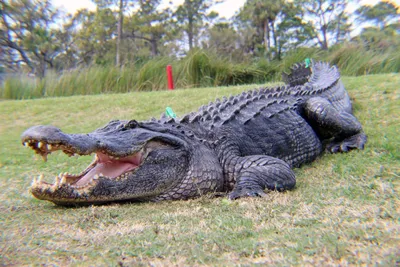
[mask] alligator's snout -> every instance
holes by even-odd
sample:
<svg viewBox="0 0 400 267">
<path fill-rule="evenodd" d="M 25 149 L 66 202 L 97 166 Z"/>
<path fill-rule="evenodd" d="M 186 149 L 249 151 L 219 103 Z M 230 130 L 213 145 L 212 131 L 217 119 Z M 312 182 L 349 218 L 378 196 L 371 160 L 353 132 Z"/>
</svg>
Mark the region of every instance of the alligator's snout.
<svg viewBox="0 0 400 267">
<path fill-rule="evenodd" d="M 68 155 L 72 156 L 76 154 L 81 155 L 88 155 L 96 151 L 96 140 L 88 135 L 80 134 L 70 135 L 62 132 L 59 128 L 52 126 L 48 126 L 38 125 L 30 128 L 23 133 L 21 137 L 22 142 L 24 146 L 32 148 L 36 153 L 42 156 L 45 161 L 47 160 L 47 155 L 57 150 L 61 150 Z"/>
<path fill-rule="evenodd" d="M 41 125 L 37 125 L 39 126 L 34 126 L 26 130 L 22 135 L 22 140 L 28 140 L 32 139 L 37 140 L 45 140 L 49 142 L 57 142 L 61 140 L 69 140 L 69 137 L 60 130 L 59 128 L 52 126 L 46 125 L 48 126 Z"/>
</svg>

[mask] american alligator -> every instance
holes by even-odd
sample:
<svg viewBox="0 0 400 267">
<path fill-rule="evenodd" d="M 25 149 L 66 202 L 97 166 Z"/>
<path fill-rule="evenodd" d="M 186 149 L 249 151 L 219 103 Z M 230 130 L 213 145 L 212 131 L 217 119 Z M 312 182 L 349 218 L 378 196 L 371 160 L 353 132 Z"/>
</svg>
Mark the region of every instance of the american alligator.
<svg viewBox="0 0 400 267">
<path fill-rule="evenodd" d="M 94 161 L 82 172 L 76 175 L 64 173 L 55 178 L 54 183 L 45 182 L 40 178 L 33 181 L 31 191 L 36 198 L 51 201 L 60 205 L 91 204 L 121 201 L 151 201 L 188 199 L 212 192 L 229 192 L 230 199 L 248 196 L 265 196 L 265 189 L 281 191 L 294 188 L 296 181 L 292 168 L 315 160 L 325 149 L 333 153 L 346 152 L 352 149 L 363 149 L 367 139 L 360 124 L 352 114 L 351 101 L 341 81 L 337 67 L 320 62 L 312 62 L 311 66 L 296 63 L 289 74 L 282 74 L 287 85 L 253 90 L 216 101 L 178 119 L 163 116 L 160 120 L 153 119 L 141 122 L 134 120 L 125 121 L 115 120 L 88 134 L 67 134 L 52 126 L 34 126 L 22 133 L 22 143 L 31 148 L 46 159 L 49 154 L 59 150 L 69 155 L 86 155 L 95 154 Z"/>
</svg>

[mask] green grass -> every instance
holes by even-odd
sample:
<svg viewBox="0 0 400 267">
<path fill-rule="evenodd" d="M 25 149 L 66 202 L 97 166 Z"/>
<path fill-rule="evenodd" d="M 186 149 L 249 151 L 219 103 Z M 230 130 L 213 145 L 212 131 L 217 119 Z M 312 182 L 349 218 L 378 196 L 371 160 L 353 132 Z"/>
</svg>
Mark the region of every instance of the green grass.
<svg viewBox="0 0 400 267">
<path fill-rule="evenodd" d="M 206 196 L 194 200 L 156 203 L 122 204 L 76 208 L 62 208 L 47 202 L 34 199 L 28 191 L 33 176 L 43 173 L 48 180 L 60 172 L 78 172 L 91 161 L 91 157 L 69 158 L 62 154 L 53 154 L 46 164 L 20 144 L 19 137 L 23 130 L 35 124 L 50 124 L 60 127 L 67 132 L 87 132 L 103 125 L 113 118 L 141 120 L 160 115 L 168 104 L 179 115 L 194 110 L 199 106 L 224 95 L 235 94 L 255 86 L 207 88 L 188 90 L 83 96 L 16 101 L 4 101 L 0 103 L 1 122 L 0 127 L 0 265 L 101 266 L 174 266 L 213 266 L 254 265 L 258 264 L 278 266 L 301 265 L 325 266 L 368 265 L 394 266 L 400 262 L 400 201 L 399 197 L 400 155 L 400 108 L 399 75 L 389 74 L 342 78 L 354 102 L 355 113 L 363 125 L 369 139 L 364 151 L 353 151 L 347 154 L 326 154 L 313 163 L 296 170 L 297 185 L 294 190 L 282 193 L 270 192 L 266 198 L 241 199 L 236 201 Z"/>
</svg>

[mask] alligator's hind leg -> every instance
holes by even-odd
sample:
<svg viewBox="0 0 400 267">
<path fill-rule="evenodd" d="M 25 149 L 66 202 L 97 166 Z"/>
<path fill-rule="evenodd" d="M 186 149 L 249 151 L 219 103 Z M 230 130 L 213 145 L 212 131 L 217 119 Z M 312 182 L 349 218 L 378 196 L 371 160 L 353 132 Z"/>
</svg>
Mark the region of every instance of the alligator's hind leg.
<svg viewBox="0 0 400 267">
<path fill-rule="evenodd" d="M 294 174 L 289 165 L 285 162 L 279 159 L 262 155 L 241 157 L 238 161 L 235 167 L 235 176 L 237 177 L 235 186 L 233 190 L 229 195 L 229 199 L 234 199 L 247 196 L 265 196 L 264 189 L 276 190 L 281 191 L 294 188 L 296 182 Z"/>
<path fill-rule="evenodd" d="M 341 152 L 346 152 L 352 149 L 363 149 L 367 139 L 366 135 L 362 132 L 362 127 L 358 120 L 350 113 L 343 111 L 341 112 L 334 108 L 328 100 L 320 97 L 315 97 L 307 100 L 305 107 L 305 114 L 308 121 L 322 139 L 334 139 L 327 145 L 326 149 L 332 153 Z"/>
</svg>

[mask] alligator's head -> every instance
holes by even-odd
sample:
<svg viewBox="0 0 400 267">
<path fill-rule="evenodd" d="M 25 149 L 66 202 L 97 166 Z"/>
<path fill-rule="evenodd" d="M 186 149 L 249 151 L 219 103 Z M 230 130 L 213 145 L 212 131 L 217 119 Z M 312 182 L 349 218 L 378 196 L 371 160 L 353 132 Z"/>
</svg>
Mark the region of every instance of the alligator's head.
<svg viewBox="0 0 400 267">
<path fill-rule="evenodd" d="M 184 131 L 155 122 L 146 122 L 140 123 L 133 121 L 112 121 L 105 126 L 87 134 L 67 134 L 52 126 L 34 126 L 25 131 L 22 135 L 22 143 L 31 148 L 45 159 L 53 152 L 60 150 L 69 155 L 86 155 L 95 154 L 93 162 L 79 174 L 62 173 L 54 179 L 54 183 L 45 182 L 41 178 L 33 180 L 31 192 L 37 199 L 48 200 L 60 205 L 73 205 L 131 200 L 187 199 L 203 193 L 221 190 L 222 186 L 222 170 L 214 152 L 201 143 L 190 139 Z"/>
</svg>

